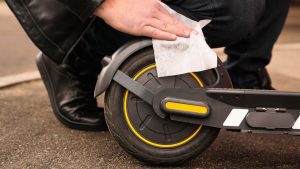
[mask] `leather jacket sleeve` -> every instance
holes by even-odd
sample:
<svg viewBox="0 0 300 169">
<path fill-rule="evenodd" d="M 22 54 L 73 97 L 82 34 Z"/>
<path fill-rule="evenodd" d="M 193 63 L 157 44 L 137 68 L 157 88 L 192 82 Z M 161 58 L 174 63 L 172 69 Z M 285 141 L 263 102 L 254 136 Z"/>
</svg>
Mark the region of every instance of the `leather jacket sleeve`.
<svg viewBox="0 0 300 169">
<path fill-rule="evenodd" d="M 97 7 L 102 4 L 104 0 L 58 0 L 62 3 L 75 15 L 82 21 L 86 21 L 87 19 L 93 15 L 93 13 Z"/>
<path fill-rule="evenodd" d="M 47 55 L 54 61 L 59 64 L 63 62 L 65 58 L 72 50 L 88 28 L 94 19 L 94 17 L 89 17 L 93 12 L 92 8 L 96 8 L 96 1 L 100 4 L 100 0 L 71 0 L 69 0 L 78 5 L 72 5 L 70 1 L 68 4 L 66 0 L 64 4 L 59 0 L 5 0 L 26 32 L 29 37 L 40 50 Z M 81 6 L 89 6 L 87 7 L 80 7 L 76 8 L 76 6 L 80 6 L 77 1 L 83 2 L 87 1 L 87 4 L 81 4 Z M 79 12 L 82 8 L 86 12 Z"/>
</svg>

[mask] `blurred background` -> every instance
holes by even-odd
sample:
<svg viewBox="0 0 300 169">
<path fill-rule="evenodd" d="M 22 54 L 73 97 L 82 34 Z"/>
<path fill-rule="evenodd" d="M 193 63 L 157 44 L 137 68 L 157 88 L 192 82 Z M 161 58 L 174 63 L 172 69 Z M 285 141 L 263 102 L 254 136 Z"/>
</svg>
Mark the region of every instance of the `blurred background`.
<svg viewBox="0 0 300 169">
<path fill-rule="evenodd" d="M 0 65 L 1 63 L 0 70 L 0 77 L 3 76 L 10 75 L 27 71 L 31 71 L 36 70 L 34 62 L 35 56 L 37 54 L 38 50 L 32 43 L 27 36 L 20 26 L 16 19 L 8 8 L 3 0 L 0 0 Z"/>
<path fill-rule="evenodd" d="M 38 50 L 28 38 L 8 8 L 2 0 L 0 0 L 0 77 L 18 74 L 20 73 L 36 71 L 35 61 L 35 57 L 38 52 Z M 274 50 L 274 57 L 269 67 L 270 73 L 273 79 L 274 86 L 279 89 L 286 90 L 292 90 L 297 89 L 292 87 L 286 87 L 285 83 L 282 83 L 281 75 L 287 76 L 293 80 L 300 79 L 300 70 L 298 64 L 300 60 L 299 54 L 300 50 L 300 9 L 299 0 L 294 0 L 293 5 L 291 8 L 287 22 L 284 30 L 280 37 Z M 222 49 L 217 49 L 218 54 L 224 59 L 225 57 L 222 53 Z"/>
<path fill-rule="evenodd" d="M 86 132 L 71 130 L 65 127 L 57 121 L 52 112 L 46 92 L 41 80 L 32 81 L 39 78 L 35 63 L 35 56 L 39 52 L 26 35 L 4 2 L 0 0 L 0 168 L 91 168 L 144 168 L 145 165 L 130 157 L 117 145 L 108 132 Z M 223 129 L 214 144 L 200 156 L 193 161 L 186 164 L 184 168 L 273 168 L 287 169 L 294 168 L 300 168 L 300 146 L 300 137 L 294 137 L 286 135 L 268 135 L 231 133 Z M 274 48 L 272 61 L 268 68 L 275 88 L 281 90 L 300 91 L 300 0 L 294 0 L 283 32 Z M 226 58 L 221 49 L 215 49 L 222 59 Z M 31 81 L 31 82 L 10 86 L 23 81 Z"/>
</svg>

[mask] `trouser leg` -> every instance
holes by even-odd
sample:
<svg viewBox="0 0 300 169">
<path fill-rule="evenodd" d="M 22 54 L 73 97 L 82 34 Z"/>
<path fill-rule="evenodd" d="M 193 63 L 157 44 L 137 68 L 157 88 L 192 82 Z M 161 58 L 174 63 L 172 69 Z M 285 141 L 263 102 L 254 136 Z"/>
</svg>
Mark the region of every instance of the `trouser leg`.
<svg viewBox="0 0 300 169">
<path fill-rule="evenodd" d="M 272 50 L 275 43 L 283 28 L 285 22 L 291 0 L 266 0 L 264 13 L 261 19 L 248 36 L 237 42 L 229 46 L 225 49 L 225 53 L 228 55 L 228 59 L 226 65 L 233 81 L 235 86 L 241 88 L 249 88 L 247 87 L 258 85 L 258 87 L 265 84 L 259 84 L 261 83 L 270 83 L 263 78 L 269 78 L 263 76 L 268 76 L 265 71 L 264 68 L 270 61 L 272 54 Z"/>
<path fill-rule="evenodd" d="M 187 16 L 197 21 L 204 19 L 210 19 L 213 21 L 203 29 L 206 40 L 210 47 L 215 48 L 228 46 L 237 42 L 246 37 L 253 29 L 260 19 L 263 13 L 265 4 L 265 0 L 226 0 L 184 0 L 177 8 L 185 10 Z"/>
</svg>

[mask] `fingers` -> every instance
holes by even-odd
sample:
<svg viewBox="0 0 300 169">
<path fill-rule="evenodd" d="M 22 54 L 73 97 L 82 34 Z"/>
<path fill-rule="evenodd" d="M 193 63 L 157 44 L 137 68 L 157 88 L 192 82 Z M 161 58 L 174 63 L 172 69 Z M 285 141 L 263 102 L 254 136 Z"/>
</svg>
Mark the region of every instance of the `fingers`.
<svg viewBox="0 0 300 169">
<path fill-rule="evenodd" d="M 155 18 L 153 18 L 150 22 L 152 23 L 148 24 L 154 27 L 163 31 L 171 33 L 181 37 L 189 37 L 191 32 L 193 31 L 193 30 L 184 24 L 177 20 L 174 16 L 170 15 L 168 11 L 163 7 L 160 5 L 159 11 L 156 13 Z"/>
<path fill-rule="evenodd" d="M 184 37 L 188 38 L 192 30 L 190 28 L 183 26 L 179 24 L 173 24 L 154 18 L 150 21 L 149 27 L 150 26 L 151 26 L 162 31 L 167 32 L 173 34 L 177 35 L 176 36 Z"/>
<path fill-rule="evenodd" d="M 162 40 L 167 40 L 172 41 L 176 40 L 177 36 L 174 34 L 167 32 L 161 30 L 153 27 L 151 26 L 145 26 L 143 29 L 143 36 L 151 37 L 152 38 Z"/>
</svg>

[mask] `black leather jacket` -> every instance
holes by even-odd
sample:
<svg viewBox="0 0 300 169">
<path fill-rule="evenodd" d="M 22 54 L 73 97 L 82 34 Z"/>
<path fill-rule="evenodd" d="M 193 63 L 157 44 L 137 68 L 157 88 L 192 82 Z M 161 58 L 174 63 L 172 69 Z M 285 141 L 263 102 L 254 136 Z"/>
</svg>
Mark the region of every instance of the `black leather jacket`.
<svg viewBox="0 0 300 169">
<path fill-rule="evenodd" d="M 65 57 L 72 49 L 88 27 L 88 25 L 92 22 L 93 18 L 92 16 L 94 11 L 103 0 L 6 0 L 8 5 L 15 15 L 28 35 L 38 48 L 47 55 L 51 57 L 56 63 L 61 63 Z"/>
<path fill-rule="evenodd" d="M 88 28 L 94 18 L 92 17 L 94 10 L 105 0 L 6 0 L 8 5 L 15 15 L 28 35 L 38 48 L 47 55 L 51 57 L 58 64 L 63 62 L 63 60 L 70 52 L 80 39 L 80 38 Z M 163 2 L 170 1 L 183 1 L 181 0 L 166 0 Z"/>
</svg>

